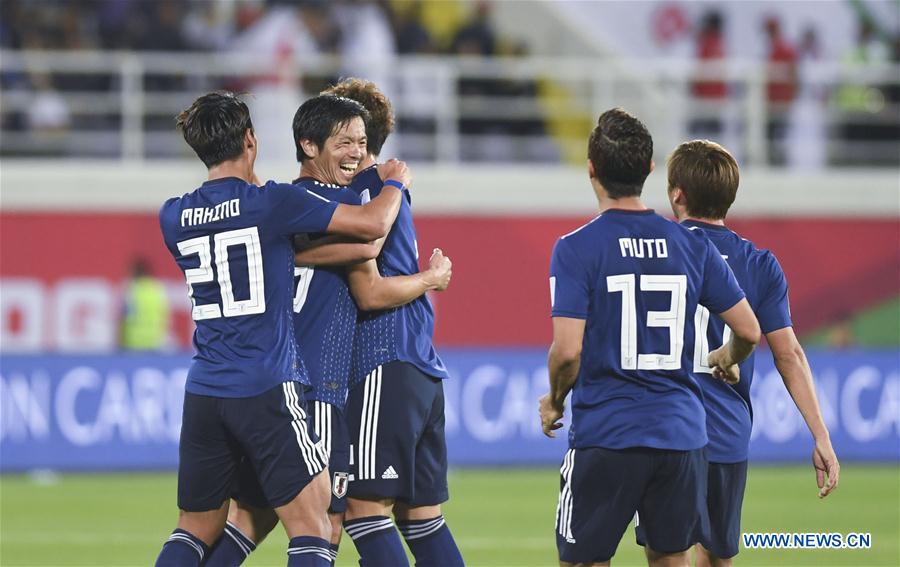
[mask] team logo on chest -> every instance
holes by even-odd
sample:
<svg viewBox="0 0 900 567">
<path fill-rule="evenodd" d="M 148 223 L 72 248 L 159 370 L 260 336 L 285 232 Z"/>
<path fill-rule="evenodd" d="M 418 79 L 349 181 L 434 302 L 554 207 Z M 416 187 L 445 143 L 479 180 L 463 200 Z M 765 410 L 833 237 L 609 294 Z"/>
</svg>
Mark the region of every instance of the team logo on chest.
<svg viewBox="0 0 900 567">
<path fill-rule="evenodd" d="M 338 498 L 343 498 L 347 492 L 349 480 L 349 473 L 345 472 L 336 472 L 333 476 L 333 494 Z"/>
</svg>

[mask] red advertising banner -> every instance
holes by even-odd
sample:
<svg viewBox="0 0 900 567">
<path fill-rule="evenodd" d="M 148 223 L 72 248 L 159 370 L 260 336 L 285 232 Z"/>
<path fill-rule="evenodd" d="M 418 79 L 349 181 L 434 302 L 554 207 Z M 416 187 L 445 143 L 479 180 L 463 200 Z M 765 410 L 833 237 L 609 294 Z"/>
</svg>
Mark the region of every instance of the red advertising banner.
<svg viewBox="0 0 900 567">
<path fill-rule="evenodd" d="M 1 213 L 0 220 L 0 320 L 4 350 L 113 350 L 117 343 L 117 324 L 122 308 L 121 289 L 136 258 L 145 259 L 156 276 L 166 281 L 174 313 L 172 347 L 188 347 L 191 327 L 185 282 L 163 245 L 155 215 L 143 213 Z M 438 313 L 436 340 L 440 345 L 474 347 L 519 346 L 546 346 L 550 341 L 548 266 L 554 240 L 589 220 L 577 217 L 469 216 L 420 216 L 417 220 L 419 248 L 424 262 L 433 247 L 441 247 L 454 263 L 453 280 L 448 291 L 432 295 Z M 728 225 L 761 247 L 773 249 L 789 278 L 794 323 L 800 334 L 896 295 L 900 289 L 899 220 L 858 218 L 846 219 L 781 218 L 777 219 L 738 219 Z"/>
</svg>

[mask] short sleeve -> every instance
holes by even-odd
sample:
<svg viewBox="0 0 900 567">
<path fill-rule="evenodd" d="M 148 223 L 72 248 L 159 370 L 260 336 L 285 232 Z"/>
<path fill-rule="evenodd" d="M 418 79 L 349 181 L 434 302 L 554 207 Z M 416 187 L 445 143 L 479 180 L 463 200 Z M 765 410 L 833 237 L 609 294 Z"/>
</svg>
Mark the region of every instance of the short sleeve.
<svg viewBox="0 0 900 567">
<path fill-rule="evenodd" d="M 301 186 L 278 184 L 271 182 L 262 189 L 272 194 L 273 204 L 273 226 L 277 228 L 280 233 L 288 235 L 299 233 L 306 233 L 325 232 L 337 207 L 338 203 L 325 198 Z"/>
<path fill-rule="evenodd" d="M 588 274 L 586 268 L 576 254 L 570 242 L 564 238 L 557 241 L 552 254 L 550 272 L 551 312 L 553 317 L 568 317 L 582 319 L 587 319 L 590 300 L 590 288 Z"/>
<path fill-rule="evenodd" d="M 718 314 L 726 311 L 745 298 L 745 294 L 739 285 L 731 269 L 718 250 L 711 241 L 706 240 L 706 254 L 704 276 L 700 294 L 699 303 L 707 308 L 712 312 Z"/>
<path fill-rule="evenodd" d="M 759 271 L 767 276 L 760 283 L 760 298 L 759 303 L 755 308 L 755 312 L 760 324 L 761 329 L 764 334 L 792 326 L 788 295 L 788 285 L 783 271 L 775 256 L 770 253 L 766 255 L 765 266 Z"/>
</svg>

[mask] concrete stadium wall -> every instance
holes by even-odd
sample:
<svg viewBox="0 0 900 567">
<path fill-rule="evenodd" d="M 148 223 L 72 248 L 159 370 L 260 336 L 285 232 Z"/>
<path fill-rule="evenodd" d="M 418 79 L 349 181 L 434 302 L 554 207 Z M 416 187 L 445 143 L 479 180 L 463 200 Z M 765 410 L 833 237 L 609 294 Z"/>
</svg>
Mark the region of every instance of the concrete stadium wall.
<svg viewBox="0 0 900 567">
<path fill-rule="evenodd" d="M 206 173 L 199 161 L 151 161 L 140 163 L 96 161 L 67 162 L 56 160 L 4 160 L 0 166 L 0 211 L 104 211 L 155 212 L 166 198 L 192 190 L 205 179 Z M 452 167 L 439 167 L 413 164 L 413 198 L 416 212 L 425 214 L 506 215 L 589 215 L 597 207 L 584 169 L 565 166 L 495 165 L 462 164 Z M 900 217 L 900 181 L 895 170 L 831 169 L 813 173 L 772 170 L 750 170 L 743 172 L 741 186 L 732 216 L 737 217 Z M 664 167 L 660 164 L 645 186 L 645 200 L 647 205 L 667 213 Z M 297 175 L 297 164 L 280 165 L 260 164 L 257 169 L 261 179 L 289 180 Z"/>
</svg>

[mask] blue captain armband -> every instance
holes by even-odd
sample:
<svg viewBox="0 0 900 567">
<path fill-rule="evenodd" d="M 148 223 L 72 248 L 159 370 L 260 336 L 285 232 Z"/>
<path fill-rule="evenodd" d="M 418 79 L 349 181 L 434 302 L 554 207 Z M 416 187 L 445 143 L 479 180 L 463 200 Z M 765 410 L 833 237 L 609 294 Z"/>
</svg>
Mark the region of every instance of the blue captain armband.
<svg viewBox="0 0 900 567">
<path fill-rule="evenodd" d="M 391 179 L 383 181 L 383 185 L 388 186 L 392 186 L 397 188 L 401 191 L 407 190 L 406 189 L 405 185 L 401 182 L 397 180 Z"/>
</svg>

